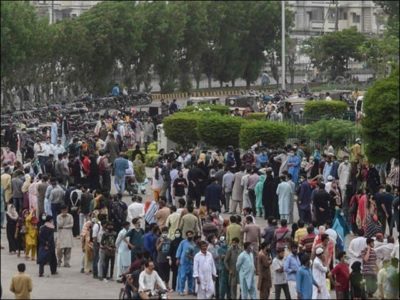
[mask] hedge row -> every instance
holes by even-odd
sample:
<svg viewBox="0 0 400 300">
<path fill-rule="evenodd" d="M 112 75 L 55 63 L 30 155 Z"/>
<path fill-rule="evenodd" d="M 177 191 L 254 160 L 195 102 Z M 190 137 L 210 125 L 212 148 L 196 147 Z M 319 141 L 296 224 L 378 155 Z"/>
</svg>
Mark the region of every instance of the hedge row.
<svg viewBox="0 0 400 300">
<path fill-rule="evenodd" d="M 230 145 L 237 147 L 247 148 L 260 139 L 269 145 L 284 145 L 288 134 L 288 126 L 282 123 L 267 121 L 248 120 L 237 117 L 227 116 L 223 116 L 212 113 L 196 113 L 178 112 L 164 119 L 164 130 L 167 137 L 176 143 L 184 147 L 188 147 L 196 144 L 201 141 L 210 146 L 225 148 Z"/>
<path fill-rule="evenodd" d="M 182 109 L 181 108 L 181 112 L 213 112 L 217 113 L 221 115 L 228 115 L 230 112 L 229 106 L 221 105 L 201 104 L 199 105 L 197 105 L 187 106 Z"/>
<path fill-rule="evenodd" d="M 324 118 L 341 118 L 346 111 L 348 106 L 345 102 L 341 101 L 325 101 L 321 100 L 319 101 L 310 101 L 306 102 L 304 110 L 305 118 L 319 119 Z"/>
<path fill-rule="evenodd" d="M 323 119 L 308 125 L 290 124 L 283 122 L 276 122 L 265 120 L 264 113 L 254 113 L 246 118 L 235 117 L 217 114 L 211 110 L 207 112 L 178 112 L 164 119 L 164 128 L 166 136 L 176 143 L 184 147 L 188 147 L 196 144 L 201 141 L 210 146 L 214 146 L 220 148 L 225 148 L 230 145 L 247 149 L 259 140 L 261 140 L 269 146 L 284 146 L 288 137 L 301 139 L 306 138 L 323 143 L 327 140 L 335 144 L 340 144 L 345 140 L 349 140 L 357 134 L 356 128 L 353 122 L 337 119 L 328 120 Z M 312 104 L 311 112 L 323 111 L 322 107 L 336 107 L 336 109 L 332 109 L 332 115 L 338 114 L 343 103 L 339 101 L 316 101 L 318 102 L 308 102 Z"/>
</svg>

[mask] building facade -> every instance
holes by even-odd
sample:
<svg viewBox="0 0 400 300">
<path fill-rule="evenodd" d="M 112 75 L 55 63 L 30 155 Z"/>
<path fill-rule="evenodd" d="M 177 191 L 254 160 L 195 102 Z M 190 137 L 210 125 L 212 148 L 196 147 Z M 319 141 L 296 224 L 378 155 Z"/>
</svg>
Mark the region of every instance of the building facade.
<svg viewBox="0 0 400 300">
<path fill-rule="evenodd" d="M 292 31 L 292 36 L 300 38 L 306 38 L 337 30 L 347 29 L 352 27 L 356 27 L 358 31 L 367 34 L 382 34 L 384 27 L 384 15 L 381 8 L 372 1 L 287 1 L 289 7 L 294 13 L 294 27 Z"/>
<path fill-rule="evenodd" d="M 38 15 L 49 18 L 50 24 L 66 19 L 74 18 L 80 15 L 84 12 L 88 10 L 101 1 L 82 1 L 46 0 L 34 0 L 29 2 L 37 9 Z"/>
</svg>

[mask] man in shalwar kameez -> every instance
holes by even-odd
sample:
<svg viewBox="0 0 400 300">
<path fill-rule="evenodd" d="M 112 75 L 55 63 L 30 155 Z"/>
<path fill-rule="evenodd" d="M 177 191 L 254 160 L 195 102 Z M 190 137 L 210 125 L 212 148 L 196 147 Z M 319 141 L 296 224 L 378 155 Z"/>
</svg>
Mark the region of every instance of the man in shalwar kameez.
<svg viewBox="0 0 400 300">
<path fill-rule="evenodd" d="M 116 260 L 117 269 L 116 276 L 119 281 L 119 277 L 128 270 L 131 263 L 131 251 L 128 246 L 128 244 L 124 239 L 129 230 L 130 223 L 128 222 L 124 222 L 123 227 L 120 231 L 116 240 L 117 257 Z"/>
<path fill-rule="evenodd" d="M 257 299 L 256 291 L 255 272 L 255 268 L 253 255 L 250 242 L 246 242 L 244 245 L 244 250 L 239 256 L 236 264 L 236 268 L 239 274 L 240 285 L 241 289 L 241 299 Z"/>
<path fill-rule="evenodd" d="M 211 299 L 215 292 L 214 278 L 217 277 L 216 269 L 213 258 L 211 253 L 207 251 L 207 242 L 203 241 L 200 244 L 201 251 L 196 254 L 194 258 L 193 272 L 193 276 L 196 280 L 197 296 L 198 299 Z"/>
</svg>

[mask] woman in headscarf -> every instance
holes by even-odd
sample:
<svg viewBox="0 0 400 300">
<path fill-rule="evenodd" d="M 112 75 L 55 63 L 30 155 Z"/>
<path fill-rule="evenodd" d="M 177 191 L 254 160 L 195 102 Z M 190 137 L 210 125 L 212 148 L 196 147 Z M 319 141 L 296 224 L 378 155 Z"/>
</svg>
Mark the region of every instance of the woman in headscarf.
<svg viewBox="0 0 400 300">
<path fill-rule="evenodd" d="M 28 260 L 29 258 L 29 253 L 31 253 L 31 260 L 34 261 L 36 257 L 36 252 L 38 240 L 38 231 L 37 227 L 38 221 L 35 210 L 33 210 L 26 216 L 25 221 L 25 226 L 26 230 L 25 235 L 25 259 Z"/>
<path fill-rule="evenodd" d="M 29 210 L 31 211 L 35 209 L 37 212 L 37 203 L 38 193 L 37 188 L 39 181 L 38 183 L 38 179 L 34 179 L 32 183 L 29 187 L 28 189 L 29 199 Z"/>
<path fill-rule="evenodd" d="M 11 254 L 15 254 L 18 249 L 17 246 L 16 232 L 18 217 L 19 217 L 14 205 L 9 203 L 6 215 L 7 222 L 6 226 L 7 238 L 9 245 L 9 253 Z"/>
<path fill-rule="evenodd" d="M 367 207 L 368 199 L 364 189 L 363 188 L 362 193 L 359 198 L 357 212 L 356 220 L 356 224 L 359 229 L 361 228 L 365 228 L 365 225 L 367 213 Z"/>
<path fill-rule="evenodd" d="M 29 209 L 30 204 L 29 201 L 29 188 L 31 184 L 31 177 L 29 174 L 25 174 L 24 179 L 25 177 L 25 180 L 22 186 L 21 190 L 23 194 L 23 209 Z"/>
<path fill-rule="evenodd" d="M 370 238 L 375 237 L 377 233 L 384 233 L 383 230 L 382 224 L 379 222 L 377 214 L 377 210 L 375 200 L 374 200 L 372 195 L 371 195 L 367 205 L 367 209 L 368 209 L 365 221 L 365 226 L 364 228 L 365 232 L 365 236 L 366 238 Z"/>
<path fill-rule="evenodd" d="M 53 216 L 47 216 L 45 224 L 40 228 L 39 235 L 39 251 L 38 255 L 39 271 L 39 277 L 43 277 L 44 269 L 45 264 L 49 263 L 51 272 L 52 276 L 53 275 L 57 274 L 57 260 L 56 256 L 55 249 L 54 233 L 55 227 L 53 223 Z"/>
<path fill-rule="evenodd" d="M 88 176 L 89 183 L 89 187 L 92 191 L 94 190 L 98 190 L 100 185 L 99 186 L 100 177 L 99 172 L 99 168 L 97 162 L 97 157 L 94 155 L 90 155 L 89 157 L 90 161 L 90 165 L 89 169 L 90 176 Z"/>
<path fill-rule="evenodd" d="M 256 185 L 255 186 L 254 190 L 256 197 L 256 212 L 257 216 L 262 217 L 263 213 L 263 194 L 264 182 L 266 178 L 266 175 L 261 175 Z M 265 217 L 269 217 L 267 216 L 265 215 Z"/>
<path fill-rule="evenodd" d="M 279 219 L 278 203 L 278 199 L 276 193 L 277 185 L 276 181 L 272 175 L 272 168 L 267 168 L 266 175 L 266 180 L 265 178 L 262 194 L 262 201 L 264 208 L 264 218 L 266 219 L 270 216 L 275 217 L 273 218 Z"/>
<path fill-rule="evenodd" d="M 142 163 L 141 158 L 139 154 L 137 154 L 133 163 L 135 177 L 138 183 L 143 183 L 146 177 L 145 166 L 143 162 Z"/>
</svg>

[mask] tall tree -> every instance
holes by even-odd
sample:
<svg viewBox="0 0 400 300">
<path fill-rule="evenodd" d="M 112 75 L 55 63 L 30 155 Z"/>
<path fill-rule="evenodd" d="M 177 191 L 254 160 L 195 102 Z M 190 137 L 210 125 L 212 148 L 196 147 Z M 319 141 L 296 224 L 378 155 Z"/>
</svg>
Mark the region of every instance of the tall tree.
<svg viewBox="0 0 400 300">
<path fill-rule="evenodd" d="M 351 28 L 336 32 L 331 32 L 319 37 L 310 38 L 304 42 L 302 51 L 309 56 L 313 65 L 322 71 L 329 71 L 331 79 L 335 79 L 336 77 L 345 75 L 345 71 L 348 70 L 348 65 L 351 59 L 360 61 L 362 57 L 358 47 L 365 41 L 365 37 L 354 28 Z"/>
</svg>

